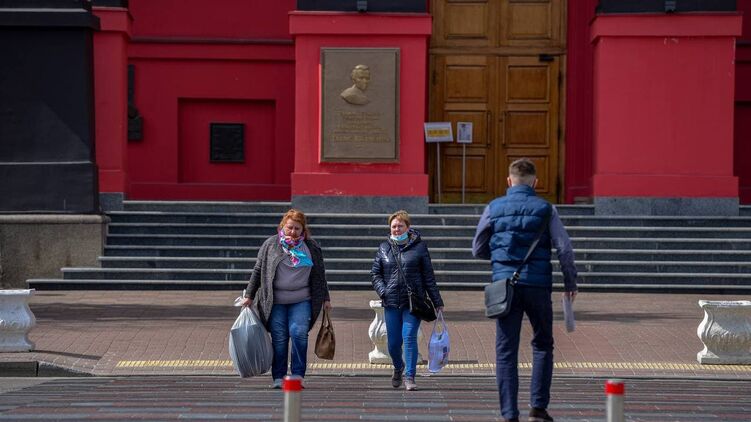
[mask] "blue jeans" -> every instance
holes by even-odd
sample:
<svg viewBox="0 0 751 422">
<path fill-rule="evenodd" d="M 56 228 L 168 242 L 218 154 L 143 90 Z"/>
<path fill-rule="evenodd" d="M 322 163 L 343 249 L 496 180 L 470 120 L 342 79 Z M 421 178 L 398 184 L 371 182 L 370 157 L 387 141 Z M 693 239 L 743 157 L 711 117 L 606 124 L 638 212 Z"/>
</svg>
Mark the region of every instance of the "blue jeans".
<svg viewBox="0 0 751 422">
<path fill-rule="evenodd" d="M 417 336 L 421 320 L 410 313 L 408 308 L 401 309 L 388 307 L 383 309 L 387 332 L 388 351 L 392 359 L 393 365 L 396 370 L 401 370 L 405 368 L 405 363 L 402 358 L 402 343 L 404 346 L 404 357 L 406 361 L 406 366 L 405 375 L 410 378 L 415 377 L 418 352 Z"/>
<path fill-rule="evenodd" d="M 274 354 L 272 364 L 272 379 L 282 379 L 287 374 L 288 360 L 289 340 L 292 339 L 291 368 L 292 375 L 305 376 L 307 355 L 308 337 L 311 315 L 311 304 L 310 299 L 296 304 L 274 304 L 272 308 L 269 323 Z"/>
<path fill-rule="evenodd" d="M 530 389 L 530 406 L 538 408 L 547 409 L 549 402 L 553 368 L 553 319 L 551 289 L 516 285 L 510 312 L 507 316 L 497 319 L 496 342 L 496 375 L 502 416 L 507 419 L 517 418 L 519 414 L 518 405 L 518 353 L 523 315 L 525 312 L 533 328 L 533 337 L 531 343 L 533 354 L 533 365 Z"/>
</svg>

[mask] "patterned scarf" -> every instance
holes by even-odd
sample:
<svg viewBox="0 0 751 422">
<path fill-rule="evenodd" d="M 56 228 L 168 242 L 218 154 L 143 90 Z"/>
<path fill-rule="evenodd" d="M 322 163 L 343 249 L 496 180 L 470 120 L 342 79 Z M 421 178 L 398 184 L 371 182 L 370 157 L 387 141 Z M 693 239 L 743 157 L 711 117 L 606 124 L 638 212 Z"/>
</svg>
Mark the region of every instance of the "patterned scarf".
<svg viewBox="0 0 751 422">
<path fill-rule="evenodd" d="M 279 232 L 279 241 L 284 251 L 290 258 L 293 267 L 313 266 L 311 258 L 305 254 L 301 247 L 300 247 L 304 241 L 304 235 L 300 236 L 297 240 L 286 240 L 282 229 Z"/>
</svg>

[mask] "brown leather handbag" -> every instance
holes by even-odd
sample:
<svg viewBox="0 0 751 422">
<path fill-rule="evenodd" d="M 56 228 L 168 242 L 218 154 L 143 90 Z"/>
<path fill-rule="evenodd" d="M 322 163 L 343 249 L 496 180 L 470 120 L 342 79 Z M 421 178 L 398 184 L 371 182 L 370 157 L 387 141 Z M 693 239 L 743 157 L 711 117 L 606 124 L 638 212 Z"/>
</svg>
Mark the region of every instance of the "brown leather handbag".
<svg viewBox="0 0 751 422">
<path fill-rule="evenodd" d="M 318 358 L 328 360 L 333 360 L 335 353 L 335 336 L 328 309 L 324 308 L 321 325 L 317 337 L 315 345 L 315 354 Z"/>
</svg>

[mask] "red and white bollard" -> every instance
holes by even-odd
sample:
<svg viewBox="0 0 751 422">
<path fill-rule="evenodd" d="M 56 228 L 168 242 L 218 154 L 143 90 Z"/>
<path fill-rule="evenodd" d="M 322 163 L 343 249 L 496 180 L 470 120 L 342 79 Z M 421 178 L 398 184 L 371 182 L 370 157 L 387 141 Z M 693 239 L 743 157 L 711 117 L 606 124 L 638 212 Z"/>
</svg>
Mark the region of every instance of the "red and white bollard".
<svg viewBox="0 0 751 422">
<path fill-rule="evenodd" d="M 303 379 L 298 375 L 293 375 L 291 376 L 285 376 L 283 381 L 284 403 L 284 422 L 301 422 L 301 399 L 302 383 Z"/>
<path fill-rule="evenodd" d="M 625 388 L 622 380 L 613 379 L 605 382 L 605 390 L 607 397 L 607 422 L 625 422 L 624 405 L 624 396 Z"/>
</svg>

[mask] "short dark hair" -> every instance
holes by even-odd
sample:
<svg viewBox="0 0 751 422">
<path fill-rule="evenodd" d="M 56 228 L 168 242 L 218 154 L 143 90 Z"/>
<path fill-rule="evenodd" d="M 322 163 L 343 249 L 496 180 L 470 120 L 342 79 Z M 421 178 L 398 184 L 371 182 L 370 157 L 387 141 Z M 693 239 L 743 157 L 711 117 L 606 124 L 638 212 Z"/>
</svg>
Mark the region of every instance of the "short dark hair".
<svg viewBox="0 0 751 422">
<path fill-rule="evenodd" d="M 536 168 L 534 162 L 527 158 L 521 158 L 512 162 L 509 167 L 509 174 L 515 176 L 519 177 L 524 178 L 528 176 L 536 176 Z"/>
<path fill-rule="evenodd" d="M 534 162 L 527 158 L 521 158 L 512 162 L 509 167 L 509 176 L 512 181 L 512 184 L 523 184 L 533 186 L 536 178 L 536 168 Z"/>
</svg>

